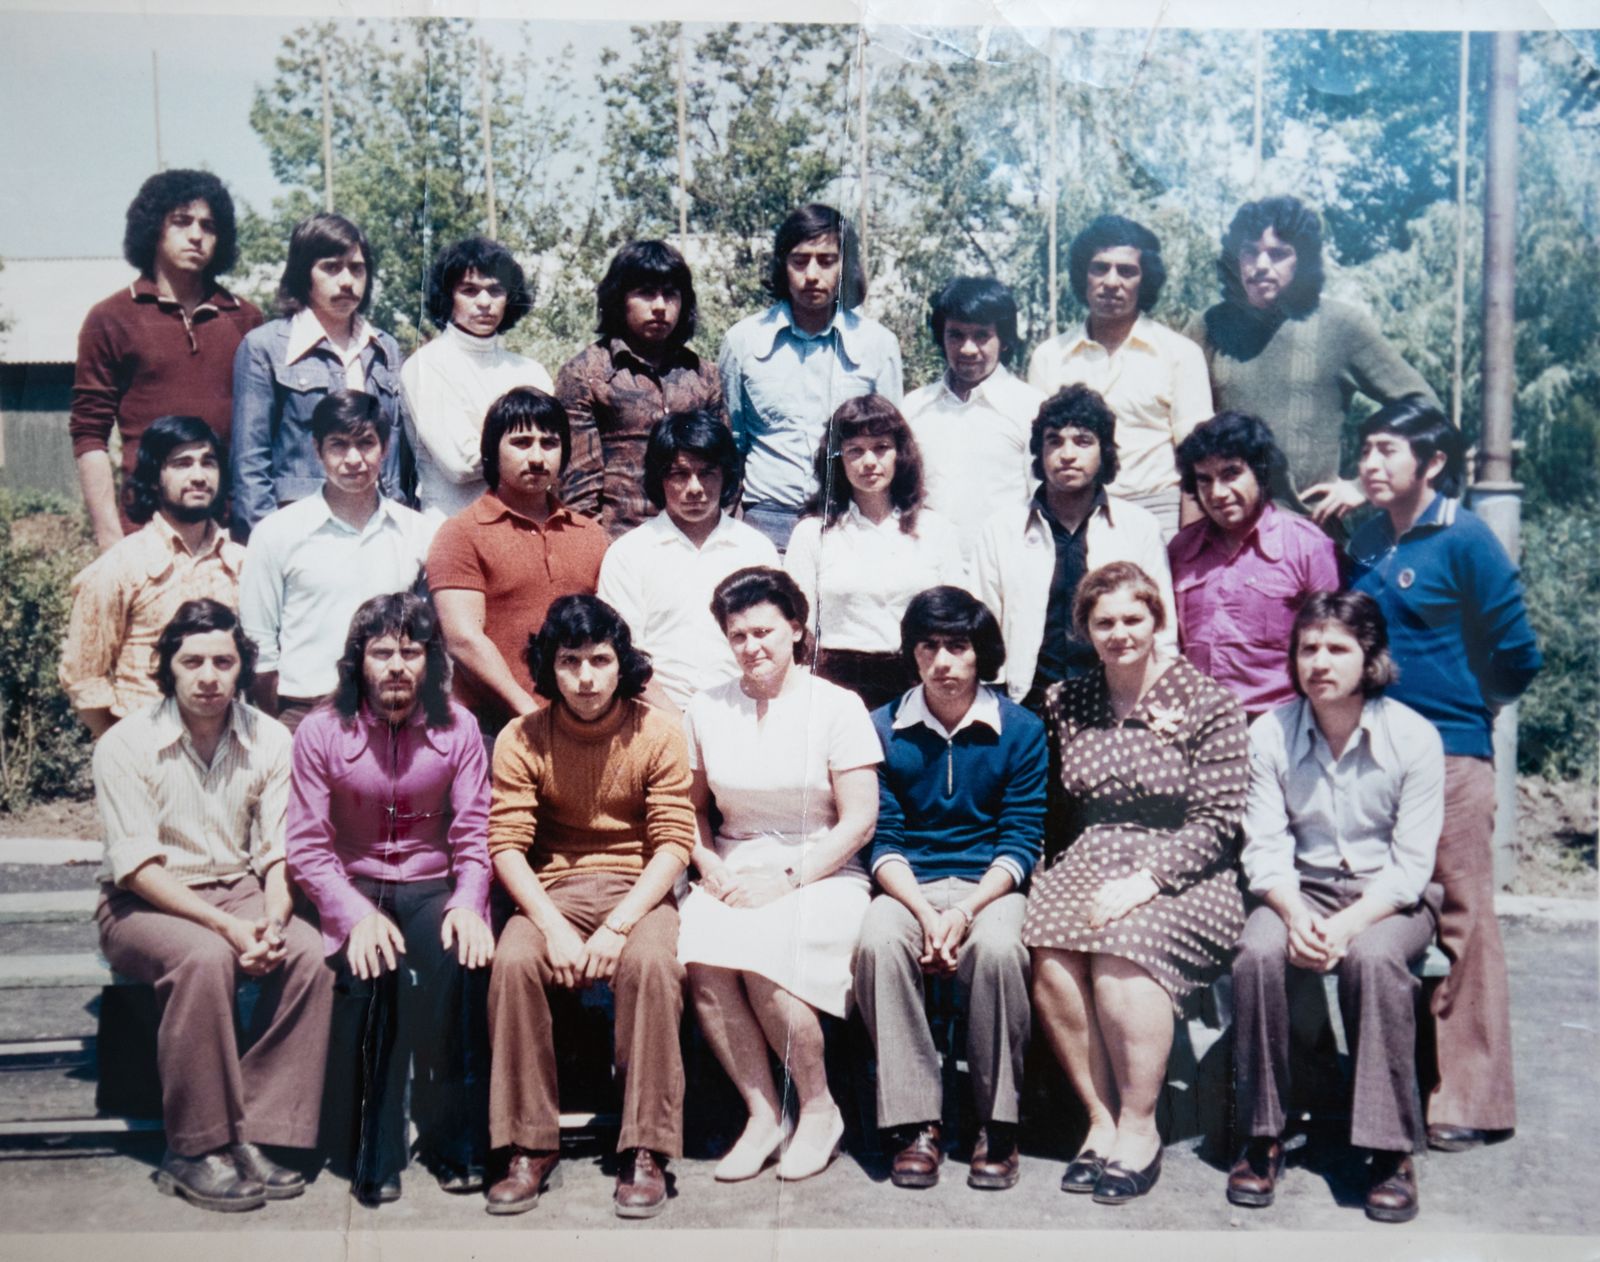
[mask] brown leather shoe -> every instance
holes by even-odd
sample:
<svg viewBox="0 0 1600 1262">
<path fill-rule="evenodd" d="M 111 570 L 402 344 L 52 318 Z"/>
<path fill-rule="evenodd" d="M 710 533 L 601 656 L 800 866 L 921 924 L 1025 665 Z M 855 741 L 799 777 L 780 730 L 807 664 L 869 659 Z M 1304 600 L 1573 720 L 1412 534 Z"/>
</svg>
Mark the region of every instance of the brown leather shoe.
<svg viewBox="0 0 1600 1262">
<path fill-rule="evenodd" d="M 1417 1183 L 1413 1160 L 1409 1154 L 1380 1151 L 1373 1151 L 1369 1187 L 1365 1202 L 1366 1217 L 1380 1222 L 1405 1223 L 1417 1217 L 1419 1210 Z"/>
<path fill-rule="evenodd" d="M 667 1201 L 667 1188 L 665 1174 L 652 1151 L 642 1146 L 623 1153 L 614 1194 L 614 1206 L 617 1216 L 624 1218 L 646 1218 L 655 1216 L 665 1208 Z"/>
<path fill-rule="evenodd" d="M 1020 1160 L 1015 1125 L 992 1121 L 979 1130 L 973 1149 L 967 1182 L 970 1187 L 982 1190 L 1004 1190 L 1014 1187 L 1020 1178 Z"/>
<path fill-rule="evenodd" d="M 1273 1204 L 1277 1180 L 1282 1177 L 1285 1161 L 1285 1153 L 1279 1137 L 1257 1137 L 1247 1140 L 1229 1173 L 1226 1194 L 1229 1203 L 1245 1207 L 1265 1207 Z"/>
<path fill-rule="evenodd" d="M 267 1199 L 266 1189 L 259 1183 L 243 1178 L 234 1165 L 226 1148 L 189 1158 L 167 1150 L 155 1176 L 158 1189 L 164 1194 L 178 1196 L 203 1209 L 220 1212 L 243 1212 L 263 1207 Z"/>
<path fill-rule="evenodd" d="M 896 1186 L 910 1188 L 928 1188 L 936 1185 L 939 1178 L 939 1169 L 944 1155 L 941 1145 L 941 1130 L 938 1122 L 928 1122 L 920 1125 L 894 1156 L 890 1171 L 890 1180 Z M 902 1140 L 910 1131 L 910 1127 L 902 1132 Z"/>
<path fill-rule="evenodd" d="M 1489 1132 L 1478 1128 L 1445 1124 L 1430 1124 L 1427 1129 L 1427 1142 L 1430 1149 L 1447 1152 L 1461 1152 L 1482 1146 L 1489 1141 Z"/>
<path fill-rule="evenodd" d="M 523 1213 L 535 1207 L 544 1188 L 554 1183 L 553 1176 L 559 1160 L 559 1151 L 534 1152 L 514 1146 L 506 1175 L 489 1188 L 486 1198 L 486 1211 L 493 1215 L 509 1215 Z"/>
<path fill-rule="evenodd" d="M 289 1200 L 302 1194 L 306 1186 L 304 1177 L 300 1172 L 280 1165 L 268 1158 L 256 1144 L 246 1142 L 232 1145 L 228 1150 L 241 1179 L 259 1183 L 264 1187 L 267 1200 Z"/>
</svg>

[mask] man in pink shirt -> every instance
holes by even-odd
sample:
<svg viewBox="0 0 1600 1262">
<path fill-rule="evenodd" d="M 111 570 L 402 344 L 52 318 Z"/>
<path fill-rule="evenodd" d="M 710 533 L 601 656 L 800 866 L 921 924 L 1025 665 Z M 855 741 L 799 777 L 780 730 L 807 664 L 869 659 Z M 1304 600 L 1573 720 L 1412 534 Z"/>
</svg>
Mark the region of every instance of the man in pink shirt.
<svg viewBox="0 0 1600 1262">
<path fill-rule="evenodd" d="M 1197 500 L 1205 516 L 1173 537 L 1169 549 L 1181 649 L 1190 662 L 1235 694 L 1251 718 L 1295 699 L 1288 671 L 1287 647 L 1294 618 L 1309 593 L 1340 589 L 1336 549 L 1331 539 L 1309 520 L 1275 507 L 1268 491 L 1274 471 L 1282 471 L 1284 459 L 1266 423 L 1240 412 L 1224 412 L 1199 425 L 1176 449 L 1183 491 Z"/>
<path fill-rule="evenodd" d="M 416 1056 L 413 1108 L 421 1148 L 448 1192 L 481 1188 L 487 1133 L 486 985 L 494 938 L 488 926 L 487 767 L 478 724 L 448 693 L 448 661 L 436 617 L 429 603 L 407 592 L 366 600 L 353 617 L 334 693 L 303 720 L 295 735 L 287 846 L 290 874 L 319 910 L 325 955 L 337 975 L 329 1061 L 329 1116 L 322 1132 L 336 1168 L 348 1162 L 355 1198 L 372 1206 L 397 1199 L 406 1158 L 404 1102 L 408 1061 Z"/>
</svg>

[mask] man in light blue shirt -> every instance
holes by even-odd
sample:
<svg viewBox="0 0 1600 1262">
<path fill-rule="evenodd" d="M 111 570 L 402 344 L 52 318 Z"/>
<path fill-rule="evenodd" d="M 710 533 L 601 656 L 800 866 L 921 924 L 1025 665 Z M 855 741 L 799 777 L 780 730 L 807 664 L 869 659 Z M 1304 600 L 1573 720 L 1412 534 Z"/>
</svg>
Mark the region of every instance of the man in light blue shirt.
<svg viewBox="0 0 1600 1262">
<path fill-rule="evenodd" d="M 856 309 L 866 295 L 866 280 L 853 227 L 833 207 L 813 203 L 793 211 L 777 229 L 767 289 L 777 301 L 764 312 L 737 323 L 726 335 L 718 361 L 730 423 L 745 459 L 745 520 L 768 536 L 781 552 L 814 486 L 813 458 L 837 406 L 849 399 L 877 392 L 898 403 L 903 393 L 901 354 L 894 334 Z"/>
</svg>

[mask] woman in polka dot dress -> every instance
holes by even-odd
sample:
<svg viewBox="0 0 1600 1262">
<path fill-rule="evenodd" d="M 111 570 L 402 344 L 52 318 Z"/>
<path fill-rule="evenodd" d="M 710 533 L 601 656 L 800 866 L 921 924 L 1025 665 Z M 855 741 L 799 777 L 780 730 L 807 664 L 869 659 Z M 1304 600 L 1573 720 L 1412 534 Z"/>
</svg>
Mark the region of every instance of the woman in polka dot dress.
<svg viewBox="0 0 1600 1262">
<path fill-rule="evenodd" d="M 1046 693 L 1045 716 L 1059 774 L 1052 782 L 1052 841 L 1065 844 L 1033 882 L 1022 939 L 1032 950 L 1034 1014 L 1089 1114 L 1089 1133 L 1062 1180 L 1063 1190 L 1089 1193 L 1102 1204 L 1120 1204 L 1149 1190 L 1160 1174 L 1161 1148 L 1154 1115 L 1172 1041 L 1175 1009 L 1224 968 L 1244 923 L 1235 841 L 1248 785 L 1246 722 L 1236 698 L 1185 661 L 1157 655 L 1154 641 L 1165 619 L 1155 582 L 1132 563 L 1117 562 L 1086 575 L 1074 600 L 1074 622 L 1096 649 L 1103 670 L 1055 685 Z"/>
</svg>

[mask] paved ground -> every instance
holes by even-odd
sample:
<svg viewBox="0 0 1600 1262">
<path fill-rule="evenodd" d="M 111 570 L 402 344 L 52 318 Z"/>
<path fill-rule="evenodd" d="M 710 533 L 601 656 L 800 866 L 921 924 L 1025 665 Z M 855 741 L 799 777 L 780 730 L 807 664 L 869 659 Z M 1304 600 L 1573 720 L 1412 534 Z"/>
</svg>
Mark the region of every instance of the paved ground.
<svg viewBox="0 0 1600 1262">
<path fill-rule="evenodd" d="M 771 1175 L 734 1187 L 713 1183 L 709 1159 L 674 1162 L 675 1195 L 665 1215 L 648 1223 L 621 1224 L 609 1212 L 611 1170 L 600 1140 L 585 1137 L 567 1148 L 562 1181 L 531 1215 L 490 1220 L 477 1197 L 448 1197 L 421 1171 L 408 1172 L 402 1202 L 373 1212 L 353 1205 L 345 1182 L 323 1173 L 302 1199 L 236 1217 L 205 1214 L 155 1194 L 149 1175 L 162 1150 L 159 1137 L 0 1142 L 0 1224 L 13 1236 L 0 1242 L 0 1257 L 43 1254 L 51 1243 L 36 1233 L 201 1231 L 236 1235 L 241 1246 L 264 1229 L 293 1231 L 302 1257 L 321 1256 L 324 1231 L 341 1240 L 351 1231 L 385 1255 L 419 1249 L 437 1258 L 435 1231 L 477 1253 L 537 1242 L 541 1257 L 567 1258 L 581 1235 L 585 1258 L 684 1249 L 703 1258 L 706 1238 L 723 1251 L 773 1253 L 773 1227 L 801 1230 L 787 1242 L 805 1241 L 837 1259 L 829 1231 L 852 1228 L 852 1256 L 871 1227 L 872 1253 L 890 1256 L 915 1239 L 935 1242 L 920 1257 L 966 1256 L 964 1230 L 1086 1233 L 1071 1238 L 1099 1255 L 1099 1241 L 1119 1242 L 1105 1256 L 1127 1256 L 1128 1229 L 1187 1232 L 1184 1251 L 1250 1256 L 1276 1231 L 1331 1233 L 1366 1256 L 1506 1256 L 1532 1248 L 1544 1259 L 1600 1253 L 1569 1238 L 1600 1235 L 1600 1092 L 1595 1091 L 1600 1007 L 1595 924 L 1587 907 L 1557 903 L 1505 922 L 1513 986 L 1520 1128 L 1513 1142 L 1467 1154 L 1427 1156 L 1421 1163 L 1422 1216 L 1405 1228 L 1370 1225 L 1359 1210 L 1360 1174 L 1348 1151 L 1327 1138 L 1298 1150 L 1274 1208 L 1242 1212 L 1225 1203 L 1221 1165 L 1191 1142 L 1168 1148 L 1162 1180 L 1152 1195 L 1124 1209 L 1104 1209 L 1056 1190 L 1061 1164 L 1043 1141 L 1025 1158 L 1021 1184 L 1008 1194 L 966 1189 L 959 1164 L 948 1164 L 942 1185 L 925 1193 L 894 1189 L 874 1160 L 844 1155 L 825 1175 L 801 1185 L 779 1185 Z M 0 1037 L 85 1034 L 94 1031 L 93 992 L 0 992 Z M 91 1109 L 92 1071 L 58 1067 L 0 1072 L 0 1117 Z M 71 950 L 93 942 L 81 927 L 0 926 L 0 951 Z M 90 870 L 0 866 L 0 891 L 83 884 Z"/>
</svg>

